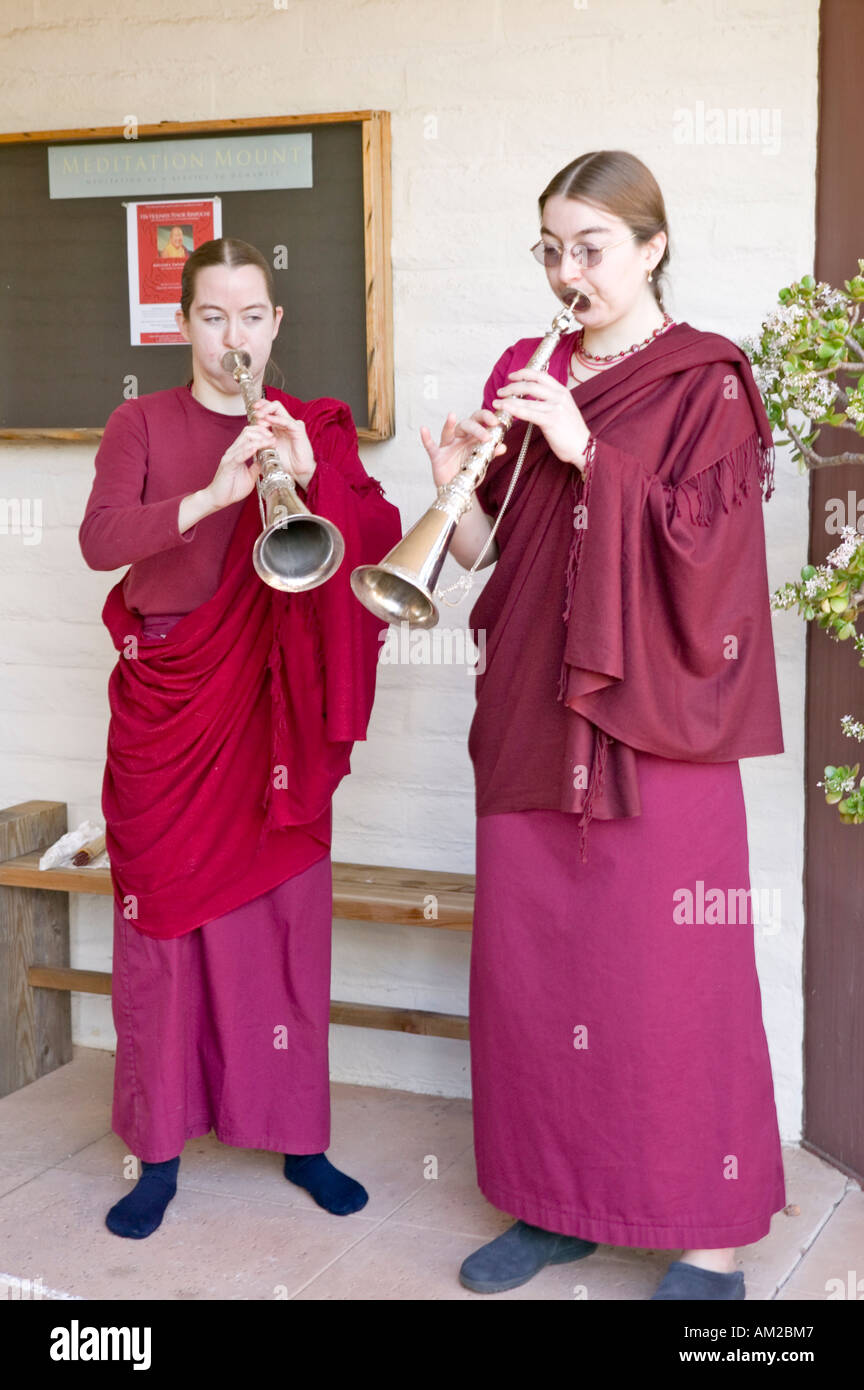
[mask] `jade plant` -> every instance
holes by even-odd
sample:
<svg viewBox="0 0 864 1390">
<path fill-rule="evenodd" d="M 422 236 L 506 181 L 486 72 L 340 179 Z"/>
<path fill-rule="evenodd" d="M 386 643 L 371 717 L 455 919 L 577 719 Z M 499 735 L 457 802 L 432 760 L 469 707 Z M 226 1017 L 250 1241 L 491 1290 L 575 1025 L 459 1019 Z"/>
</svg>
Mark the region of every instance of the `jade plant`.
<svg viewBox="0 0 864 1390">
<path fill-rule="evenodd" d="M 831 455 L 819 455 L 813 447 L 824 425 L 846 430 L 851 446 L 864 437 L 864 323 L 860 322 L 864 297 L 864 260 L 858 260 L 858 273 L 839 290 L 808 275 L 778 292 L 778 305 L 763 322 L 760 336 L 742 341 L 773 430 L 787 434 L 776 443 L 789 445 L 801 471 L 864 461 L 864 449 L 859 446 Z M 864 599 L 864 538 L 853 525 L 844 525 L 840 544 L 819 565 L 805 564 L 797 581 L 788 582 L 772 594 L 771 606 L 775 612 L 795 606 L 805 621 L 815 621 L 834 641 L 852 640 L 864 666 L 864 640 L 855 627 Z M 864 823 L 864 776 L 859 779 L 860 763 L 825 767 L 823 783 L 827 803 L 836 806 L 842 823 Z M 840 721 L 844 735 L 864 742 L 864 725 L 847 714 Z"/>
</svg>

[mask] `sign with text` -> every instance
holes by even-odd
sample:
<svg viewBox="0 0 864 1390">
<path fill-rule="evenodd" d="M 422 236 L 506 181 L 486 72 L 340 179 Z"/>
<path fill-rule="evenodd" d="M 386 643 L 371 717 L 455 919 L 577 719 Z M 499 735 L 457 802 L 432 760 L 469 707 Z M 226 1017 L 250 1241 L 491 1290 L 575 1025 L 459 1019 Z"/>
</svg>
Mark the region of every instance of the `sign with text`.
<svg viewBox="0 0 864 1390">
<path fill-rule="evenodd" d="M 107 143 L 48 145 L 49 194 L 51 199 L 110 196 L 208 193 L 217 190 L 258 190 L 312 187 L 312 133 L 258 134 L 254 130 L 245 135 L 169 140 L 123 140 Z"/>
</svg>

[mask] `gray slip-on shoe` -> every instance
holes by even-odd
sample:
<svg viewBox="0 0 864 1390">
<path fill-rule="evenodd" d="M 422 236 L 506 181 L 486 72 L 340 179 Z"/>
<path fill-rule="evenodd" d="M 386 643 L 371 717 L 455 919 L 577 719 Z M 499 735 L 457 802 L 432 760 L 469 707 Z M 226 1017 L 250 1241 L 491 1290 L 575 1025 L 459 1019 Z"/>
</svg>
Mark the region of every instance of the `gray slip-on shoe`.
<svg viewBox="0 0 864 1390">
<path fill-rule="evenodd" d="M 596 1243 L 542 1229 L 518 1220 L 508 1230 L 467 1257 L 460 1268 L 459 1277 L 462 1285 L 477 1293 L 490 1293 L 508 1290 L 526 1283 L 547 1264 L 565 1263 L 586 1257 L 597 1249 Z"/>
<path fill-rule="evenodd" d="M 673 1261 L 651 1300 L 745 1300 L 746 1296 L 744 1277 L 742 1272 L 721 1273 L 709 1270 L 681 1261 Z"/>
</svg>

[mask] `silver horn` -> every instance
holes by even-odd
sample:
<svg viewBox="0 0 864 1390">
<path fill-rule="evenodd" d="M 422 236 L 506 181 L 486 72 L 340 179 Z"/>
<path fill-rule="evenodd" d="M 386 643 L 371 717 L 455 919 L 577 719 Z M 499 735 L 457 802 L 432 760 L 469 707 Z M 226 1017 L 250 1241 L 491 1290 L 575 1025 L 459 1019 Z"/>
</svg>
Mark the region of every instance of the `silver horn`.
<svg viewBox="0 0 864 1390">
<path fill-rule="evenodd" d="M 253 564 L 260 578 L 271 587 L 288 592 L 299 592 L 312 589 L 325 582 L 337 571 L 344 557 L 344 540 L 338 528 L 329 520 L 313 515 L 298 496 L 294 479 L 285 469 L 275 448 L 257 450 L 255 457 L 261 471 L 256 483 L 263 528 L 253 548 Z M 259 398 L 250 371 L 251 359 L 248 353 L 232 350 L 224 354 L 220 364 L 239 383 L 249 423 L 255 423 L 253 404 Z"/>
<path fill-rule="evenodd" d="M 439 616 L 435 588 L 458 523 L 470 506 L 473 493 L 484 478 L 489 463 L 514 419 L 507 411 L 496 411 L 497 422 L 488 441 L 477 445 L 451 481 L 440 488 L 437 500 L 379 564 L 359 566 L 353 570 L 350 580 L 354 595 L 374 614 L 386 623 L 407 622 L 411 627 L 430 628 L 437 624 Z M 533 369 L 544 371 L 562 335 L 574 330 L 579 324 L 570 306 L 565 304 L 526 365 Z"/>
</svg>

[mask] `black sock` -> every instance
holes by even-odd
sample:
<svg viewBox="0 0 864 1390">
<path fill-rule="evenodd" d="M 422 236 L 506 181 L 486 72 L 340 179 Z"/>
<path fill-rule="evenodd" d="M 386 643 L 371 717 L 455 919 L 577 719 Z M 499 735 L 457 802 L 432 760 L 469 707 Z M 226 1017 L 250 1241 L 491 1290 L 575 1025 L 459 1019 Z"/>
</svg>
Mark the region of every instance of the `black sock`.
<svg viewBox="0 0 864 1390">
<path fill-rule="evenodd" d="M 161 1223 L 168 1203 L 176 1194 L 176 1184 L 180 1156 L 160 1163 L 142 1162 L 142 1174 L 133 1190 L 111 1208 L 106 1217 L 106 1225 L 114 1234 L 132 1238 L 143 1238 L 155 1231 Z"/>
<path fill-rule="evenodd" d="M 362 1208 L 368 1202 L 368 1194 L 361 1184 L 335 1168 L 323 1153 L 309 1155 L 285 1155 L 284 1171 L 286 1178 L 309 1191 L 318 1205 L 334 1214 L 350 1214 Z"/>
</svg>

